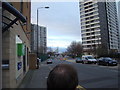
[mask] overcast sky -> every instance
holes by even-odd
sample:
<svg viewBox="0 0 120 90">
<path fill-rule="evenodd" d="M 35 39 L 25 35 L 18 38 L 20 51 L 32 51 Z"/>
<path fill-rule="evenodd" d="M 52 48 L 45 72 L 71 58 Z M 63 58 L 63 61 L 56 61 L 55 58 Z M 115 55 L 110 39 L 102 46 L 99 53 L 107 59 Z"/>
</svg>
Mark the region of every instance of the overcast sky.
<svg viewBox="0 0 120 90">
<path fill-rule="evenodd" d="M 37 8 L 40 7 L 44 7 L 48 6 L 51 8 L 47 9 L 43 8 L 39 9 L 39 25 L 41 25 L 47 27 L 47 46 L 50 47 L 62 47 L 66 48 L 72 41 L 81 41 L 80 30 L 80 17 L 79 12 L 80 14 L 79 9 L 79 4 L 76 0 L 76 2 L 32 2 L 31 4 L 32 8 L 30 9 L 32 9 L 31 14 L 32 12 L 31 18 L 32 16 L 32 23 L 37 23 L 36 16 L 37 18 L 36 12 L 37 14 Z"/>
<path fill-rule="evenodd" d="M 31 7 L 32 5 L 31 18 L 32 16 L 31 20 L 32 18 L 31 22 L 35 24 L 37 22 L 36 18 L 37 8 L 40 7 L 44 7 L 48 6 L 51 8 L 47 9 L 43 8 L 39 9 L 39 25 L 41 25 L 47 27 L 47 46 L 50 47 L 60 47 L 65 48 L 73 41 L 81 41 L 80 23 L 80 21 L 79 3 L 78 2 L 79 0 L 32 0 Z M 120 1 L 120 0 L 118 0 L 116 1 Z M 80 0 L 81 1 L 83 0 Z M 48 2 L 49 1 L 51 2 Z"/>
</svg>

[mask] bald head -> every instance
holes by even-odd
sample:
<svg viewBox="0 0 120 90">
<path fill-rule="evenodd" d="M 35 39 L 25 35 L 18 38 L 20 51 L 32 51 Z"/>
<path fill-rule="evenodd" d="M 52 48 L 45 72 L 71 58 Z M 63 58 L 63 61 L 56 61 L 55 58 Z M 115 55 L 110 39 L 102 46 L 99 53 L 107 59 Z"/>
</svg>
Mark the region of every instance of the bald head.
<svg viewBox="0 0 120 90">
<path fill-rule="evenodd" d="M 75 69 L 75 67 L 74 69 L 71 65 L 67 64 L 60 64 L 58 65 L 54 68 L 53 69 L 49 74 L 47 81 L 47 88 L 48 90 L 52 88 L 57 88 L 68 89 L 75 90 L 75 89 L 78 84 L 78 78 L 77 73 Z"/>
</svg>

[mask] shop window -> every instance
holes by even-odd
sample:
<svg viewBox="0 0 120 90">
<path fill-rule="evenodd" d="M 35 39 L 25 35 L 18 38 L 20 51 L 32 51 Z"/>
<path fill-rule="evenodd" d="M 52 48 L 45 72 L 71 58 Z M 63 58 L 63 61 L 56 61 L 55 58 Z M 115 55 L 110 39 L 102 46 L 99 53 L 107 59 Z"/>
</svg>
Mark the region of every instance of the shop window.
<svg viewBox="0 0 120 90">
<path fill-rule="evenodd" d="M 29 51 L 27 46 L 27 67 L 29 64 Z"/>
</svg>

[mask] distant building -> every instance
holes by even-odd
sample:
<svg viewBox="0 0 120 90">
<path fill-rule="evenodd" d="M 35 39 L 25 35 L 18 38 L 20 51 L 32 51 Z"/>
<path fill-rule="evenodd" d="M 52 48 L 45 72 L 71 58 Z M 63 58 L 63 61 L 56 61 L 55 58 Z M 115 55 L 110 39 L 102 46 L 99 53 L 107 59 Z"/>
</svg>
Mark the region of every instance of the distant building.
<svg viewBox="0 0 120 90">
<path fill-rule="evenodd" d="M 38 31 L 37 29 L 37 25 L 33 24 L 32 23 L 32 28 L 31 41 L 31 48 L 32 52 L 37 53 L 41 53 L 45 54 L 46 52 L 46 46 L 47 48 L 46 43 L 47 45 L 46 41 L 47 43 L 46 34 L 46 27 L 40 26 L 38 26 Z"/>
<path fill-rule="evenodd" d="M 93 54 L 93 52 L 94 52 L 96 48 L 101 46 L 103 48 L 107 51 L 108 54 L 110 50 L 118 51 L 119 47 L 119 35 L 118 24 L 117 13 L 116 6 L 116 2 L 99 2 L 96 0 L 85 0 L 82 2 L 80 2 L 80 12 L 81 26 L 82 42 L 85 55 L 86 54 Z"/>
</svg>

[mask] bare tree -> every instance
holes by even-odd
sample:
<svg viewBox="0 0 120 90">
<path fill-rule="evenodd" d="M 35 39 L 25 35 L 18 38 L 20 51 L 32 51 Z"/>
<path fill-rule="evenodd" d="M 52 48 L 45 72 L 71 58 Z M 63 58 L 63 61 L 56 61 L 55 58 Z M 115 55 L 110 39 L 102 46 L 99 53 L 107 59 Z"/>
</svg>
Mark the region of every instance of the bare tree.
<svg viewBox="0 0 120 90">
<path fill-rule="evenodd" d="M 70 46 L 67 47 L 67 52 L 71 54 L 75 57 L 76 56 L 81 56 L 82 54 L 83 49 L 82 46 L 81 42 L 78 42 L 75 41 L 71 42 Z"/>
<path fill-rule="evenodd" d="M 47 47 L 47 54 L 50 58 L 50 56 L 54 56 L 55 54 L 55 53 L 51 47 Z"/>
</svg>

